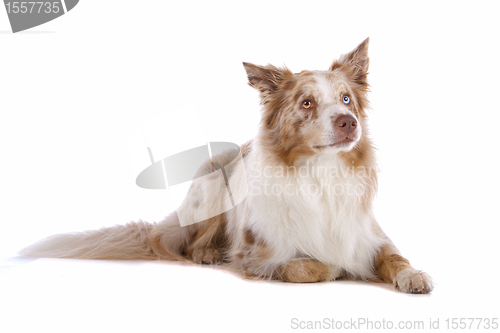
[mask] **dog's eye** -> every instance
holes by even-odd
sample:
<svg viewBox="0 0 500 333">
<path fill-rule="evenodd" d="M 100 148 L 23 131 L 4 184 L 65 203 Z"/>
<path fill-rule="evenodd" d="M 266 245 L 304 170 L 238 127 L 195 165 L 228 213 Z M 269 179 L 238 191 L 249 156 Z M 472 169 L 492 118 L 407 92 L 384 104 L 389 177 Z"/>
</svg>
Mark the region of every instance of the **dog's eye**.
<svg viewBox="0 0 500 333">
<path fill-rule="evenodd" d="M 312 107 L 312 102 L 308 100 L 304 101 L 303 100 L 302 106 L 304 109 L 308 109 Z"/>
<path fill-rule="evenodd" d="M 350 102 L 350 98 L 348 96 L 344 96 L 343 99 L 344 104 L 349 104 Z"/>
</svg>

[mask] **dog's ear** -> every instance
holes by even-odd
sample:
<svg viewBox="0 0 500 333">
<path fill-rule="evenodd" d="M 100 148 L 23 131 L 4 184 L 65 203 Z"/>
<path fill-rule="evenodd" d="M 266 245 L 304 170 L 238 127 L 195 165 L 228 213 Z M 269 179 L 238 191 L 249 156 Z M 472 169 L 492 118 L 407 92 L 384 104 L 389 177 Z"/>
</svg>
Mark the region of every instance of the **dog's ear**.
<svg viewBox="0 0 500 333">
<path fill-rule="evenodd" d="M 249 85 L 258 90 L 263 94 L 266 95 L 273 92 L 278 90 L 278 86 L 284 79 L 287 75 L 292 74 L 288 69 L 284 68 L 279 68 L 272 65 L 263 66 L 259 66 L 249 63 L 243 62 L 243 65 L 247 73 Z"/>
<path fill-rule="evenodd" d="M 362 85 L 367 85 L 367 77 L 369 65 L 368 48 L 369 42 L 369 38 L 366 38 L 362 43 L 357 46 L 354 50 L 348 53 L 341 56 L 339 60 L 333 62 L 329 70 L 334 70 L 338 68 L 341 68 L 346 71 L 353 75 L 355 82 Z"/>
</svg>

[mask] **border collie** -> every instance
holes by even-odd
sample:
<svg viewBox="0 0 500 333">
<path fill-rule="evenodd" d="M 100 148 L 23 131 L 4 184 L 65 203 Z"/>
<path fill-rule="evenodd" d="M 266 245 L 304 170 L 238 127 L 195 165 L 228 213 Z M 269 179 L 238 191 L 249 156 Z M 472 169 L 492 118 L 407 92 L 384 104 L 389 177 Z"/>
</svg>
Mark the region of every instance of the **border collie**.
<svg viewBox="0 0 500 333">
<path fill-rule="evenodd" d="M 136 222 L 94 231 L 52 236 L 21 251 L 23 255 L 38 257 L 101 259 L 159 259 L 223 265 L 248 277 L 303 283 L 347 278 L 392 283 L 400 291 L 410 293 L 429 293 L 433 288 L 432 280 L 427 274 L 412 267 L 381 229 L 373 214 L 372 202 L 377 189 L 377 171 L 374 150 L 367 128 L 368 56 L 368 38 L 356 48 L 334 61 L 327 70 L 294 72 L 285 67 L 265 66 L 243 63 L 250 86 L 259 91 L 262 107 L 261 121 L 256 137 L 242 145 L 240 152 L 226 151 L 207 160 L 200 168 L 196 176 L 200 181 L 193 182 L 182 205 L 183 217 L 198 223 L 181 226 L 178 213 L 174 212 L 158 223 Z M 226 192 L 229 184 L 234 193 L 244 191 L 245 197 L 237 206 L 231 206 Z M 224 166 L 226 182 L 215 181 L 215 165 Z M 199 212 L 211 217 L 198 222 L 195 217 Z M 226 212 L 213 216 L 208 211 L 215 208 Z"/>
</svg>

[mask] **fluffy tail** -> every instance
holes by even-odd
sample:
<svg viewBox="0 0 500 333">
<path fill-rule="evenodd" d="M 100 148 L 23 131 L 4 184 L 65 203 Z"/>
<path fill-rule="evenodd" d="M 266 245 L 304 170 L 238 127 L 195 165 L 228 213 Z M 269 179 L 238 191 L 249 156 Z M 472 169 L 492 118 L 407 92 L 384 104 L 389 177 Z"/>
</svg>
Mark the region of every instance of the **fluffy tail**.
<svg viewBox="0 0 500 333">
<path fill-rule="evenodd" d="M 79 233 L 63 234 L 51 236 L 32 245 L 20 251 L 21 255 L 33 257 L 66 258 L 97 259 L 159 259 L 161 255 L 158 255 L 156 250 L 152 247 L 149 236 L 155 224 L 140 221 L 93 231 L 88 231 Z"/>
</svg>

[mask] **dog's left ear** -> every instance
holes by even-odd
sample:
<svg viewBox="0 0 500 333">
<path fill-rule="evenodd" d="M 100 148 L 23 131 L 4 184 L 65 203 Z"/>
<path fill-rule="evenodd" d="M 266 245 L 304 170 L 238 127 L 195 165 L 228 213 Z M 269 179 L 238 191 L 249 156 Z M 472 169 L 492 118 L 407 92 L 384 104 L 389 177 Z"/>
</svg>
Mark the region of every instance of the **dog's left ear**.
<svg viewBox="0 0 500 333">
<path fill-rule="evenodd" d="M 359 84 L 363 85 L 367 85 L 367 77 L 369 65 L 368 48 L 369 42 L 369 38 L 366 38 L 362 43 L 357 46 L 354 50 L 349 53 L 342 55 L 339 60 L 333 62 L 330 68 L 332 71 L 338 68 L 341 68 L 346 71 L 353 75 L 354 81 Z"/>
</svg>

